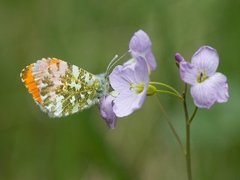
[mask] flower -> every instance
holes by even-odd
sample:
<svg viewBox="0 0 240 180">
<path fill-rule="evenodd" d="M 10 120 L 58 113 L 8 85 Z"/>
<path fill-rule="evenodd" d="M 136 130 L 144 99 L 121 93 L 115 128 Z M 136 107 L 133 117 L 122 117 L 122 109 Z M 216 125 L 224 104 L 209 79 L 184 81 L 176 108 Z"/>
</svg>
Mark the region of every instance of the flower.
<svg viewBox="0 0 240 180">
<path fill-rule="evenodd" d="M 124 117 L 129 115 L 136 110 L 142 107 L 143 104 L 148 91 L 149 76 L 149 72 L 156 69 L 156 65 L 155 58 L 151 50 L 151 43 L 150 39 L 147 34 L 143 30 L 138 30 L 131 39 L 129 45 L 130 51 L 132 58 L 123 64 L 115 67 L 109 77 L 110 84 L 114 91 L 108 94 L 100 99 L 100 113 L 102 117 L 106 122 L 109 128 L 115 128 L 116 124 L 117 117 Z M 151 89 L 152 91 L 155 89 Z"/>
<path fill-rule="evenodd" d="M 112 72 L 109 77 L 110 83 L 112 87 L 118 94 L 114 100 L 113 108 L 113 112 L 115 113 L 117 117 L 124 117 L 129 115 L 136 110 L 140 108 L 143 104 L 146 96 L 149 80 L 148 72 L 148 68 L 146 63 L 143 59 L 139 59 L 139 60 L 134 62 L 134 63 L 116 66 Z"/>
<path fill-rule="evenodd" d="M 146 62 L 150 71 L 155 70 L 157 66 L 154 55 L 153 54 L 151 48 L 152 44 L 150 39 L 148 35 L 142 30 L 138 30 L 138 31 L 134 33 L 134 35 L 131 39 L 129 45 L 130 52 L 133 58 L 137 60 L 137 61 L 142 58 L 145 59 Z"/>
<path fill-rule="evenodd" d="M 176 54 L 175 58 L 178 64 L 179 62 L 179 67 L 181 79 L 186 83 L 191 85 L 191 94 L 193 98 L 195 105 L 200 108 L 210 108 L 215 102 L 219 103 L 223 103 L 228 101 L 229 96 L 228 91 L 228 85 L 226 76 L 221 73 L 216 72 L 219 62 L 219 57 L 215 49 L 211 47 L 207 46 L 202 46 L 193 56 L 190 63 L 185 61 L 180 54 Z"/>
<path fill-rule="evenodd" d="M 100 114 L 103 119 L 104 119 L 107 124 L 109 128 L 114 129 L 116 125 L 117 118 L 114 112 L 113 111 L 113 106 L 114 102 L 113 104 L 114 97 L 110 95 L 107 95 L 103 97 L 100 100 Z"/>
</svg>

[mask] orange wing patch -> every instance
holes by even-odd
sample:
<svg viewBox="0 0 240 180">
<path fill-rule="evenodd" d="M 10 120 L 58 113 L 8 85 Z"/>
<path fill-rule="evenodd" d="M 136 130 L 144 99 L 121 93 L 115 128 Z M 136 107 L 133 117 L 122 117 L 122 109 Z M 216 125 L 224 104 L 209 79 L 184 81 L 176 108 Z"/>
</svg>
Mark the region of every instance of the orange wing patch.
<svg viewBox="0 0 240 180">
<path fill-rule="evenodd" d="M 40 96 L 39 88 L 37 86 L 36 82 L 33 77 L 32 72 L 32 68 L 33 64 L 31 64 L 24 69 L 23 70 L 21 74 L 22 81 L 26 84 L 25 85 L 27 88 L 30 94 L 32 94 L 33 98 L 39 103 L 42 103 L 42 100 Z"/>
<path fill-rule="evenodd" d="M 51 60 L 50 58 L 49 65 L 55 64 L 59 64 L 60 62 L 60 60 L 56 58 L 52 58 Z"/>
</svg>

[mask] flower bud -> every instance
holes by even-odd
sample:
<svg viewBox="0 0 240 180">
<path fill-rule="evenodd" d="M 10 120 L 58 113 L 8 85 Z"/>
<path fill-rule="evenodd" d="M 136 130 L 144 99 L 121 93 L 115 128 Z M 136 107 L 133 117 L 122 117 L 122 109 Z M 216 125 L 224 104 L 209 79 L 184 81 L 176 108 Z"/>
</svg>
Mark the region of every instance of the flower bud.
<svg viewBox="0 0 240 180">
<path fill-rule="evenodd" d="M 183 61 L 184 61 L 184 59 L 180 53 L 176 53 L 175 56 L 175 58 L 177 66 L 179 66 L 179 63 Z"/>
<path fill-rule="evenodd" d="M 157 92 L 157 88 L 155 86 L 151 85 L 149 85 L 147 91 L 147 96 L 152 96 L 153 95 Z"/>
</svg>

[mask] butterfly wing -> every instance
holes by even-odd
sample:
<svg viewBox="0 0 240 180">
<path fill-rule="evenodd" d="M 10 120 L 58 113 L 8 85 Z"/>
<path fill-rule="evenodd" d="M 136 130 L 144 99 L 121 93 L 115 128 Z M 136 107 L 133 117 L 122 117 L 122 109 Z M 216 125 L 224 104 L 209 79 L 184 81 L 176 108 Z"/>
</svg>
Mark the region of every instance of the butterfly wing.
<svg viewBox="0 0 240 180">
<path fill-rule="evenodd" d="M 83 110 L 90 107 L 95 104 L 99 102 L 99 98 L 103 95 L 102 94 L 103 79 L 97 76 L 90 73 L 85 70 L 74 65 L 71 65 L 64 61 L 56 58 L 43 58 L 35 63 L 31 64 L 21 71 L 21 78 L 27 88 L 29 92 L 33 97 L 36 103 L 40 106 L 43 111 L 48 113 L 52 117 L 57 117 L 66 116 Z"/>
</svg>

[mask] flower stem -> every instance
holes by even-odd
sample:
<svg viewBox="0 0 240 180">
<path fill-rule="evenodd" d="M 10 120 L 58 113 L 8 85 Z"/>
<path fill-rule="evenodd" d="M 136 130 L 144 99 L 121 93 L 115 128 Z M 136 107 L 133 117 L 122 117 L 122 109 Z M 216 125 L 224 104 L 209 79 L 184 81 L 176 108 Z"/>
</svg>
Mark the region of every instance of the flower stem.
<svg viewBox="0 0 240 180">
<path fill-rule="evenodd" d="M 163 105 L 161 103 L 160 98 L 157 94 L 158 103 L 159 101 L 160 108 L 163 113 L 163 115 L 164 115 L 168 125 L 169 125 L 170 129 L 171 130 L 173 134 L 180 146 L 184 153 L 185 154 L 186 154 L 184 146 L 179 136 L 172 123 L 171 122 L 171 121 L 168 115 L 167 114 L 167 113 L 163 107 Z"/>
<path fill-rule="evenodd" d="M 190 132 L 190 125 L 189 121 L 190 123 L 192 120 L 190 121 L 189 119 L 189 115 L 187 105 L 186 99 L 187 89 L 187 84 L 185 84 L 185 89 L 183 95 L 183 105 L 185 117 L 186 131 L 186 152 L 185 156 L 186 158 L 186 162 L 187 170 L 188 180 L 192 180 L 191 162 L 191 157 L 190 136 L 191 135 Z M 195 112 L 192 117 L 194 118 L 194 117 L 196 113 L 197 112 Z"/>
<path fill-rule="evenodd" d="M 162 86 L 167 88 L 171 90 L 176 94 L 179 96 L 182 96 L 180 94 L 176 89 L 169 85 L 164 83 L 158 82 L 149 82 L 149 84 L 152 84 Z"/>
<path fill-rule="evenodd" d="M 188 180 L 192 180 L 191 164 L 191 155 L 190 140 L 190 124 L 186 123 L 186 156 L 187 166 Z"/>
<path fill-rule="evenodd" d="M 199 107 L 195 107 L 194 111 L 191 117 L 188 122 L 188 124 L 191 124 L 192 120 L 193 120 L 197 112 L 198 108 Z"/>
<path fill-rule="evenodd" d="M 167 94 L 173 95 L 177 97 L 182 101 L 183 100 L 182 96 L 179 95 L 173 92 L 165 90 L 156 90 L 156 92 Z"/>
</svg>

